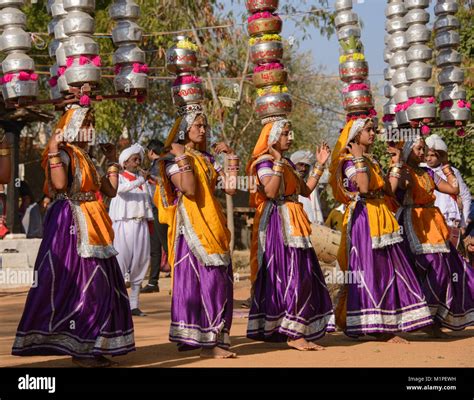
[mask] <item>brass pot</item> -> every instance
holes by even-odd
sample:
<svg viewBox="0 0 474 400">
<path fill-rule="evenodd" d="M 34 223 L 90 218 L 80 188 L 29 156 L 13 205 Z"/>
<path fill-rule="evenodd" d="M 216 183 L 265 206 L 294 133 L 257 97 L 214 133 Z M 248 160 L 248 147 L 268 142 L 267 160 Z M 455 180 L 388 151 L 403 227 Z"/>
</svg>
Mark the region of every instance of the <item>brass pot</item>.
<svg viewBox="0 0 474 400">
<path fill-rule="evenodd" d="M 277 10 L 278 9 L 279 1 L 277 0 L 247 0 L 246 3 L 246 7 L 249 13 L 253 14 L 258 12 L 267 11 L 273 12 Z"/>
<path fill-rule="evenodd" d="M 273 93 L 263 96 L 259 97 L 258 96 L 256 100 L 255 111 L 259 119 L 263 119 L 268 117 L 275 116 L 286 115 L 290 113 L 292 109 L 292 101 L 291 96 L 287 93 Z"/>
<path fill-rule="evenodd" d="M 265 42 L 258 43 L 250 47 L 250 55 L 251 61 L 255 64 L 260 64 L 278 62 L 283 58 L 283 45 L 281 41 L 271 41 Z"/>
<path fill-rule="evenodd" d="M 287 70 L 279 69 L 273 69 L 275 70 L 261 71 L 253 74 L 253 82 L 255 87 L 259 88 L 267 86 L 278 85 L 282 85 L 286 84 L 288 76 Z"/>
<path fill-rule="evenodd" d="M 249 35 L 270 34 L 276 33 L 280 33 L 282 29 L 282 22 L 280 18 L 275 16 L 271 18 L 262 18 L 251 21 L 248 25 L 248 31 Z"/>
</svg>

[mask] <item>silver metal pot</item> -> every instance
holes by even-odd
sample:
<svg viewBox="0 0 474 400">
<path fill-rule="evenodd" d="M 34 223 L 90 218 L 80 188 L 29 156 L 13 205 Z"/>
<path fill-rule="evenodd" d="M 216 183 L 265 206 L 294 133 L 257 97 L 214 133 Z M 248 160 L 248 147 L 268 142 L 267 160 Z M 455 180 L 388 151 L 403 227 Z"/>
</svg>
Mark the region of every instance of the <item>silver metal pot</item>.
<svg viewBox="0 0 474 400">
<path fill-rule="evenodd" d="M 335 3 L 334 7 L 337 13 L 338 12 L 348 10 L 352 10 L 353 4 L 352 5 L 352 0 L 336 0 Z"/>
<path fill-rule="evenodd" d="M 460 65 L 462 61 L 462 55 L 457 51 L 453 49 L 449 48 L 446 48 L 441 50 L 436 58 L 436 63 L 437 67 L 442 68 L 449 66 Z"/>
<path fill-rule="evenodd" d="M 37 81 L 22 81 L 16 78 L 15 77 L 12 81 L 4 83 L 2 86 L 2 95 L 5 100 L 13 100 L 21 98 L 33 99 L 37 97 L 39 92 L 38 85 Z"/>
<path fill-rule="evenodd" d="M 49 56 L 53 58 L 56 56 L 56 52 L 59 46 L 60 46 L 60 42 L 57 40 L 55 39 L 51 41 L 48 46 L 48 52 Z"/>
<path fill-rule="evenodd" d="M 346 40 L 353 36 L 357 38 L 361 38 L 361 30 L 359 26 L 355 25 L 346 25 L 348 26 L 343 26 L 341 29 L 337 30 L 337 36 L 338 40 Z"/>
<path fill-rule="evenodd" d="M 404 18 L 406 25 L 409 26 L 416 24 L 427 24 L 429 21 L 430 16 L 428 12 L 422 9 L 413 9 L 408 12 L 407 13 Z"/>
<path fill-rule="evenodd" d="M 82 55 L 95 55 L 99 54 L 99 46 L 91 37 L 85 36 L 75 36 L 70 39 L 64 47 L 66 57 L 74 57 Z"/>
<path fill-rule="evenodd" d="M 124 46 L 120 46 L 115 52 L 113 56 L 113 65 L 119 64 L 126 63 L 135 63 L 135 62 L 139 63 L 144 64 L 146 60 L 145 52 L 140 49 L 136 44 L 132 44 Z"/>
<path fill-rule="evenodd" d="M 63 0 L 63 6 L 64 8 L 68 13 L 74 10 L 79 9 L 85 11 L 89 13 L 93 13 L 95 10 L 95 0 Z"/>
<path fill-rule="evenodd" d="M 456 30 L 460 28 L 460 24 L 459 19 L 452 15 L 441 15 L 436 18 L 434 25 L 434 30 L 437 32 L 448 30 Z"/>
<path fill-rule="evenodd" d="M 110 18 L 114 20 L 123 19 L 129 19 L 131 20 L 138 19 L 140 15 L 140 7 L 132 0 L 121 0 L 113 2 L 109 9 L 109 14 Z"/>
<path fill-rule="evenodd" d="M 250 55 L 251 61 L 255 64 L 261 64 L 266 63 L 279 62 L 283 57 L 283 46 L 282 42 L 278 41 L 272 41 L 266 42 L 258 43 L 250 47 Z"/>
<path fill-rule="evenodd" d="M 85 12 L 76 10 L 69 12 L 63 22 L 64 26 L 64 31 L 66 35 L 70 36 L 83 34 L 88 35 L 92 35 L 95 31 L 95 21 L 93 17 Z"/>
<path fill-rule="evenodd" d="M 388 3 L 385 9 L 385 16 L 388 18 L 399 17 L 403 17 L 406 13 L 406 9 L 404 3 L 401 1 L 394 1 L 389 3 Z"/>
<path fill-rule="evenodd" d="M 177 86 L 172 86 L 172 96 L 174 105 L 178 107 L 183 106 L 188 104 L 197 103 L 203 101 L 204 95 L 203 88 L 201 83 L 193 83 L 189 84 L 185 84 Z"/>
<path fill-rule="evenodd" d="M 68 94 L 69 92 L 69 86 L 67 83 L 65 75 L 61 75 L 63 76 L 58 77 L 57 86 L 60 93 L 64 94 Z"/>
<path fill-rule="evenodd" d="M 366 80 L 369 72 L 369 67 L 367 61 L 348 61 L 339 65 L 339 74 L 340 78 L 343 82 L 360 81 Z"/>
<path fill-rule="evenodd" d="M 393 54 L 393 55 L 389 61 L 389 64 L 391 68 L 396 69 L 402 67 L 408 66 L 409 62 L 408 63 L 406 52 L 404 51 L 397 51 L 397 52 Z"/>
<path fill-rule="evenodd" d="M 20 25 L 26 28 L 26 16 L 20 9 L 8 7 L 0 10 L 0 29 L 5 29 L 9 25 Z"/>
<path fill-rule="evenodd" d="M 403 31 L 407 29 L 407 26 L 404 18 L 400 16 L 401 17 L 396 17 L 389 19 L 386 20 L 385 27 L 386 31 L 390 34 L 394 33 L 397 31 Z"/>
<path fill-rule="evenodd" d="M 419 120 L 427 118 L 433 119 L 436 118 L 436 103 L 431 103 L 426 102 L 422 104 L 414 104 L 410 106 L 407 110 L 407 116 L 411 121 L 415 120 Z"/>
<path fill-rule="evenodd" d="M 343 93 L 343 105 L 344 109 L 348 112 L 354 112 L 366 110 L 373 108 L 373 99 L 370 90 L 355 90 L 347 93 Z"/>
<path fill-rule="evenodd" d="M 32 58 L 31 58 L 26 54 L 22 53 L 18 53 L 14 52 L 16 53 L 11 53 L 6 56 L 2 62 L 2 70 L 4 74 L 20 71 L 34 71 L 35 67 L 35 64 Z"/>
<path fill-rule="evenodd" d="M 460 37 L 458 32 L 456 31 L 443 31 L 436 34 L 434 39 L 436 48 L 439 49 L 455 47 L 459 46 L 460 42 Z"/>
<path fill-rule="evenodd" d="M 397 90 L 394 86 L 390 84 L 386 84 L 384 87 L 384 96 L 388 98 L 390 98 L 394 96 Z"/>
<path fill-rule="evenodd" d="M 439 92 L 438 96 L 439 102 L 441 102 L 451 100 L 465 100 L 467 95 L 466 91 L 462 86 L 455 84 L 454 85 L 450 85 L 446 86 Z"/>
<path fill-rule="evenodd" d="M 444 122 L 465 121 L 470 121 L 471 119 L 471 114 L 470 109 L 466 108 L 460 108 L 456 106 L 458 105 L 453 105 L 453 107 L 449 108 L 444 108 L 444 109 L 440 111 L 440 120 Z"/>
<path fill-rule="evenodd" d="M 383 58 L 386 63 L 390 63 L 389 62 L 393 55 L 393 52 L 391 51 L 387 48 L 384 49 L 384 54 Z"/>
<path fill-rule="evenodd" d="M 287 93 L 274 93 L 263 96 L 257 97 L 255 107 L 255 111 L 259 119 L 261 119 L 273 116 L 285 115 L 290 113 L 292 109 L 292 101 L 291 96 Z"/>
<path fill-rule="evenodd" d="M 408 10 L 420 8 L 425 8 L 429 7 L 429 4 L 430 0 L 405 0 L 405 6 L 407 9 Z"/>
<path fill-rule="evenodd" d="M 0 8 L 10 7 L 19 8 L 23 7 L 25 4 L 25 0 L 0 0 Z"/>
<path fill-rule="evenodd" d="M 407 78 L 406 74 L 407 68 L 405 67 L 401 67 L 403 68 L 398 68 L 395 72 L 392 78 L 392 83 L 395 87 L 399 88 L 403 86 L 409 86 L 410 82 Z"/>
<path fill-rule="evenodd" d="M 179 49 L 174 46 L 167 50 L 166 55 L 166 66 L 168 71 L 174 74 L 177 74 L 183 72 L 191 72 L 195 70 L 197 65 L 197 57 L 196 52 L 191 50 L 185 49 Z"/>
<path fill-rule="evenodd" d="M 69 38 L 69 36 L 65 33 L 64 28 L 64 19 L 58 19 L 54 27 L 54 35 L 55 39 L 62 41 L 63 40 L 68 40 Z"/>
<path fill-rule="evenodd" d="M 133 66 L 130 65 L 122 68 L 120 72 L 114 79 L 114 87 L 117 92 L 123 92 L 127 93 L 133 90 L 137 89 L 141 91 L 146 91 L 148 88 L 148 79 L 147 74 L 141 73 L 133 73 Z"/>
<path fill-rule="evenodd" d="M 7 27 L 3 32 L 0 37 L 0 51 L 7 52 L 7 53 L 14 50 L 22 50 L 27 51 L 31 49 L 31 38 L 29 34 L 19 27 L 14 26 L 10 27 Z"/>
<path fill-rule="evenodd" d="M 411 45 L 415 43 L 425 43 L 429 41 L 431 37 L 431 32 L 427 27 L 426 25 L 418 24 L 414 24 L 409 27 L 406 32 L 406 38 L 409 45 Z"/>
<path fill-rule="evenodd" d="M 429 83 L 428 82 L 418 81 L 419 82 L 414 82 L 410 87 L 407 92 L 409 98 L 424 97 L 433 97 L 435 94 L 435 87 Z"/>
<path fill-rule="evenodd" d="M 74 87 L 80 87 L 84 84 L 88 83 L 93 86 L 97 86 L 100 80 L 101 74 L 100 68 L 90 63 L 82 65 L 79 65 L 78 59 L 75 59 L 72 65 L 66 69 L 65 75 L 66 79 L 68 85 Z"/>
<path fill-rule="evenodd" d="M 432 66 L 422 62 L 415 61 L 408 66 L 406 70 L 406 75 L 407 79 L 411 82 L 415 81 L 422 80 L 426 81 L 430 79 L 432 74 Z"/>
<path fill-rule="evenodd" d="M 68 13 L 64 10 L 63 1 L 61 0 L 49 0 L 47 4 L 47 9 L 49 14 L 50 13 L 51 14 L 53 18 L 64 16 Z"/>
<path fill-rule="evenodd" d="M 408 115 L 407 111 L 400 111 L 395 114 L 396 116 L 396 121 L 398 126 L 404 126 L 408 124 L 409 124 L 410 120 L 408 117 Z"/>
<path fill-rule="evenodd" d="M 410 47 L 406 52 L 406 57 L 409 62 L 418 61 L 427 61 L 432 59 L 433 52 L 431 48 L 423 44 L 417 44 L 410 46 Z"/>
<path fill-rule="evenodd" d="M 383 113 L 386 115 L 394 115 L 395 113 L 396 104 L 394 103 L 393 99 L 391 99 L 385 103 L 383 107 Z"/>
<path fill-rule="evenodd" d="M 448 67 L 442 69 L 438 76 L 438 81 L 440 85 L 444 86 L 452 84 L 462 84 L 464 80 L 465 75 L 463 69 L 456 66 Z"/>
<path fill-rule="evenodd" d="M 456 14 L 458 10 L 458 5 L 456 1 L 452 1 L 450 2 L 444 1 L 446 2 L 438 2 L 435 6 L 434 11 L 435 15 L 452 14 Z"/>
<path fill-rule="evenodd" d="M 388 48 L 393 52 L 399 51 L 400 50 L 404 50 L 408 48 L 408 44 L 405 32 L 397 32 L 393 34 L 392 34 L 388 42 Z"/>
<path fill-rule="evenodd" d="M 131 21 L 123 20 L 119 20 L 116 26 L 112 31 L 112 35 L 113 41 L 115 45 L 119 46 L 123 44 L 134 43 L 140 43 L 142 36 L 142 31 L 140 27 L 135 22 Z"/>
<path fill-rule="evenodd" d="M 397 91 L 394 96 L 393 99 L 396 104 L 405 103 L 407 100 L 408 102 L 408 91 L 409 87 L 410 86 L 407 85 L 397 88 Z"/>
<path fill-rule="evenodd" d="M 356 13 L 351 10 L 345 10 L 337 13 L 335 19 L 335 24 L 337 29 L 339 29 L 344 26 L 351 25 L 357 25 L 359 21 L 358 22 L 358 17 Z"/>
<path fill-rule="evenodd" d="M 386 81 L 390 81 L 392 78 L 396 70 L 392 68 L 385 68 L 384 71 L 384 78 Z"/>
</svg>

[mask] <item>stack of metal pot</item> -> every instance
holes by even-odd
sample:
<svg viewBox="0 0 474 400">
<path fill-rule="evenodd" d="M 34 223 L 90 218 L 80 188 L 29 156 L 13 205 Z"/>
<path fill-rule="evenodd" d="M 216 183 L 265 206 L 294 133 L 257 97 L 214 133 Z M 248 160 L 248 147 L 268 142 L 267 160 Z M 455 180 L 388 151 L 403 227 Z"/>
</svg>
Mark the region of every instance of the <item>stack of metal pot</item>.
<svg viewBox="0 0 474 400">
<path fill-rule="evenodd" d="M 410 87 L 407 92 L 409 100 L 407 106 L 407 116 L 410 121 L 415 121 L 427 123 L 436 118 L 435 88 L 430 82 L 432 74 L 432 66 L 428 64 L 432 57 L 432 50 L 425 44 L 429 42 L 431 36 L 431 32 L 426 25 L 429 21 L 430 16 L 426 9 L 429 5 L 430 0 L 405 0 L 405 6 L 407 10 L 405 17 L 405 22 L 407 26 L 406 39 L 409 46 L 406 52 L 406 57 L 409 64 L 406 71 L 406 76 L 410 83 Z"/>
<path fill-rule="evenodd" d="M 407 12 L 405 5 L 403 0 L 395 0 L 388 3 L 385 13 L 388 19 L 387 24 L 387 30 L 390 32 L 387 41 L 388 48 L 391 52 L 391 56 L 389 60 L 389 71 L 386 75 L 391 75 L 391 82 L 395 89 L 392 103 L 396 105 L 394 109 L 395 113 L 397 126 L 403 126 L 409 123 L 406 106 L 408 99 L 408 90 L 410 87 L 410 82 L 406 76 L 407 68 L 409 64 L 406 52 L 408 45 L 406 34 L 407 26 L 404 18 Z"/>
<path fill-rule="evenodd" d="M 49 55 L 55 62 L 50 69 L 50 74 L 51 78 L 49 79 L 50 93 L 51 99 L 55 100 L 64 97 L 60 90 L 59 79 L 59 70 L 60 66 L 56 59 L 56 53 L 63 45 L 59 38 L 62 37 L 67 40 L 69 39 L 64 33 L 62 22 L 64 19 L 67 13 L 64 9 L 63 4 L 63 0 L 48 0 L 47 7 L 47 11 L 52 17 L 52 19 L 48 25 L 48 32 L 52 39 L 48 47 Z M 66 82 L 64 76 L 62 79 L 63 87 L 63 91 L 67 93 L 69 91 L 69 87 Z M 62 51 L 65 68 L 66 58 L 63 49 L 58 52 Z"/>
<path fill-rule="evenodd" d="M 292 98 L 287 92 L 286 86 L 288 75 L 282 63 L 283 53 L 283 44 L 281 40 L 282 21 L 276 13 L 279 4 L 279 0 L 246 0 L 246 7 L 250 15 L 248 19 L 248 30 L 250 37 L 250 59 L 255 65 L 253 77 L 253 82 L 257 89 L 258 96 L 256 100 L 255 110 L 258 118 L 262 120 L 262 124 L 284 117 L 292 111 Z"/>
<path fill-rule="evenodd" d="M 457 125 L 462 125 L 470 121 L 470 104 L 466 100 L 466 91 L 462 86 L 464 79 L 464 71 L 460 67 L 462 59 L 461 54 L 456 50 L 460 43 L 460 37 L 458 31 L 460 24 L 459 20 L 454 15 L 458 10 L 458 5 L 456 0 L 439 0 L 435 6 L 435 14 L 437 17 L 434 24 L 435 35 L 435 46 L 438 51 L 436 59 L 436 64 L 441 70 L 438 76 L 439 83 L 443 88 L 439 94 L 438 98 L 440 105 L 440 120 L 445 123 Z"/>
<path fill-rule="evenodd" d="M 92 87 L 99 85 L 101 75 L 100 66 L 99 47 L 92 37 L 95 30 L 95 21 L 92 15 L 95 10 L 95 0 L 63 0 L 64 9 L 67 13 L 63 22 L 64 32 L 69 38 L 64 48 L 66 59 L 66 67 L 65 76 L 68 86 L 81 88 L 84 84 L 88 84 Z"/>
<path fill-rule="evenodd" d="M 166 52 L 166 66 L 169 72 L 176 74 L 177 77 L 172 86 L 172 96 L 174 105 L 178 108 L 178 114 L 184 114 L 195 106 L 200 105 L 204 99 L 204 92 L 201 79 L 195 75 L 197 64 L 197 53 L 198 47 L 184 36 L 176 36 L 177 42 Z"/>
<path fill-rule="evenodd" d="M 31 39 L 30 34 L 25 31 L 26 25 L 26 16 L 20 9 L 24 4 L 25 0 L 0 0 L 0 29 L 3 31 L 0 37 L 0 51 L 6 53 L 6 57 L 2 62 L 2 69 L 3 75 L 1 79 L 2 94 L 5 101 L 15 102 L 21 99 L 27 100 L 31 100 L 36 98 L 38 94 L 38 75 L 34 73 L 35 67 L 34 61 L 26 54 L 31 48 Z"/>
<path fill-rule="evenodd" d="M 394 43 L 392 37 L 400 36 L 398 32 L 404 32 L 406 28 L 404 17 L 406 13 L 403 0 L 388 0 L 385 12 L 386 18 L 385 31 L 386 29 L 385 41 L 384 60 L 388 65 L 384 70 L 384 78 L 387 83 L 384 88 L 384 94 L 388 101 L 384 104 L 383 111 L 384 114 L 383 121 L 385 129 L 398 127 L 395 116 L 395 111 L 397 104 L 394 97 L 397 91 L 392 80 L 397 69 L 407 67 L 407 62 L 404 51 L 399 52 L 394 59 L 394 56 L 398 52 L 392 48 Z"/>
<path fill-rule="evenodd" d="M 144 93 L 148 87 L 148 78 L 147 76 L 148 68 L 145 62 L 145 53 L 137 46 L 141 42 L 142 34 L 142 30 L 136 22 L 140 15 L 140 7 L 132 0 L 116 0 L 109 9 L 110 18 L 118 22 L 112 32 L 113 43 L 118 47 L 113 56 L 113 62 L 115 66 L 116 75 L 114 81 L 115 88 L 118 92 L 125 93 L 135 90 Z"/>
<path fill-rule="evenodd" d="M 370 87 L 370 82 L 367 80 L 369 71 L 368 63 L 365 60 L 362 44 L 360 40 L 361 35 L 361 31 L 357 14 L 352 9 L 352 0 L 336 0 L 335 5 L 336 12 L 335 23 L 337 31 L 337 36 L 341 46 L 339 72 L 340 79 L 344 82 L 343 95 L 343 104 L 344 108 L 348 114 L 357 113 L 363 113 L 372 110 L 374 105 Z"/>
</svg>

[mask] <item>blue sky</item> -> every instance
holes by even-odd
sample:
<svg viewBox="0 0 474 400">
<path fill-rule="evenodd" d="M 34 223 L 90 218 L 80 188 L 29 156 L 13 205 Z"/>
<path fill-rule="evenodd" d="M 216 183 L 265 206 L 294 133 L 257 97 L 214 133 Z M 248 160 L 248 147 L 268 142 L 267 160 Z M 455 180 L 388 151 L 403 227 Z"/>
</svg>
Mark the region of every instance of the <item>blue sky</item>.
<svg viewBox="0 0 474 400">
<path fill-rule="evenodd" d="M 365 49 L 365 54 L 369 64 L 370 74 L 369 78 L 373 84 L 378 83 L 383 86 L 383 71 L 386 65 L 383 59 L 385 27 L 385 17 L 384 12 L 387 0 L 353 0 L 354 11 L 358 14 L 360 20 L 363 21 L 362 39 Z M 311 39 L 302 40 L 301 30 L 295 22 L 285 20 L 282 35 L 286 38 L 293 36 L 299 39 L 299 46 L 302 51 L 311 51 L 313 55 L 314 65 L 320 65 L 326 67 L 326 73 L 333 75 L 338 75 L 338 69 L 339 47 L 335 34 L 329 40 L 325 37 L 322 37 L 316 29 L 310 29 Z M 220 0 L 226 10 L 232 10 L 240 23 L 242 15 L 247 16 L 244 0 Z M 318 5 L 318 1 L 309 1 L 306 5 L 297 0 L 293 0 L 292 3 L 299 4 L 298 11 L 305 11 L 311 8 L 308 4 Z M 329 8 L 333 11 L 334 0 L 329 0 Z M 280 6 L 287 3 L 292 0 L 280 0 Z M 431 18 L 430 23 L 433 23 L 433 14 L 431 9 Z"/>
</svg>

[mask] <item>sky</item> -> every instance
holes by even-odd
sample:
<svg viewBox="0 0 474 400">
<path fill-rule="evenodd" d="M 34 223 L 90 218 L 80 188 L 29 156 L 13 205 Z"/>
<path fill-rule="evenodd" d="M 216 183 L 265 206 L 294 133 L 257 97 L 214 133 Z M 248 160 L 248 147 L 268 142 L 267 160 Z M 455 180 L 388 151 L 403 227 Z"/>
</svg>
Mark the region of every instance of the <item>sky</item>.
<svg viewBox="0 0 474 400">
<path fill-rule="evenodd" d="M 365 55 L 369 65 L 369 78 L 372 84 L 378 84 L 381 88 L 384 82 L 383 77 L 383 71 L 386 65 L 383 59 L 385 27 L 385 16 L 384 12 L 387 2 L 386 0 L 353 0 L 353 10 L 359 15 L 359 20 L 363 22 L 362 36 L 362 40 L 365 50 Z M 338 75 L 339 45 L 335 34 L 329 39 L 320 35 L 317 29 L 310 29 L 311 39 L 302 40 L 301 28 L 292 21 L 284 20 L 282 36 L 286 38 L 293 36 L 299 40 L 299 46 L 302 51 L 311 51 L 312 53 L 315 67 L 320 65 L 325 67 L 325 72 L 330 75 Z M 224 6 L 224 10 L 232 10 L 240 23 L 241 15 L 248 16 L 247 11 L 243 0 L 222 0 L 220 1 Z M 307 4 L 293 0 L 280 0 L 280 6 L 289 2 L 302 4 L 298 7 L 298 11 L 305 11 L 310 9 L 310 4 L 318 5 L 320 2 L 308 0 Z M 334 9 L 334 0 L 329 0 L 330 11 Z M 431 6 L 431 16 L 430 23 L 433 23 L 433 6 Z"/>
</svg>

